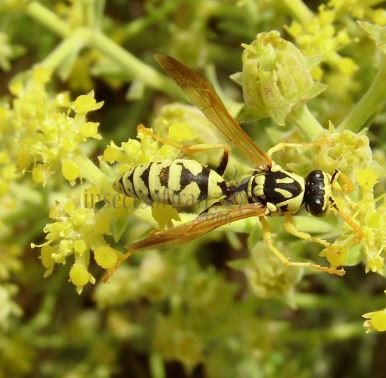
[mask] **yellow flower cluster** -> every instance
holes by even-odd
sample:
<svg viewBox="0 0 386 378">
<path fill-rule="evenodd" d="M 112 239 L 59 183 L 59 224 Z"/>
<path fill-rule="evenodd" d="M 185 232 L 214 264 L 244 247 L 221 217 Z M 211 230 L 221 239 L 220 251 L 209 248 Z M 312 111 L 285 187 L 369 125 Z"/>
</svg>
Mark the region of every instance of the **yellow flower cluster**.
<svg viewBox="0 0 386 378">
<path fill-rule="evenodd" d="M 116 209 L 107 208 L 96 212 L 92 208 L 82 207 L 78 207 L 74 200 L 70 200 L 63 204 L 58 203 L 50 210 L 50 217 L 54 222 L 46 225 L 44 230 L 47 242 L 41 245 L 41 258 L 43 266 L 46 268 L 46 276 L 52 273 L 55 264 L 64 264 L 69 256 L 73 255 L 75 261 L 70 271 L 70 280 L 77 288 L 79 293 L 87 283 L 95 283 L 95 279 L 88 270 L 91 254 L 91 252 L 97 264 L 105 269 L 111 268 L 116 262 L 120 252 L 111 247 L 104 239 L 104 235 L 111 235 L 111 225 L 116 214 Z M 33 244 L 32 247 L 38 247 Z"/>
<path fill-rule="evenodd" d="M 372 154 L 367 136 L 363 134 L 357 134 L 347 130 L 339 131 L 335 131 L 330 124 L 330 130 L 323 133 L 316 140 L 312 142 L 312 164 L 327 172 L 332 172 L 336 169 L 338 169 L 347 175 L 353 177 L 356 169 L 368 167 L 372 161 Z"/>
<path fill-rule="evenodd" d="M 364 20 L 365 19 L 371 22 L 380 26 L 386 25 L 386 10 L 382 7 L 377 7 L 378 4 L 383 2 L 379 0 L 329 0 L 329 6 L 335 10 L 340 16 L 348 17 L 350 15 L 356 19 Z"/>
<path fill-rule="evenodd" d="M 112 141 L 110 143 L 103 153 L 103 160 L 111 164 L 116 162 L 120 163 L 119 164 L 117 169 L 119 173 L 123 173 L 133 166 L 143 163 L 170 158 L 175 158 L 178 154 L 178 150 L 168 145 L 160 145 L 152 136 L 152 129 L 147 129 L 142 125 L 138 125 L 138 139 L 130 139 L 118 146 Z"/>
<path fill-rule="evenodd" d="M 386 270 L 385 260 L 386 232 L 385 226 L 386 222 L 386 202 L 384 197 L 381 204 L 374 197 L 374 187 L 378 180 L 378 173 L 374 169 L 369 168 L 365 169 L 361 169 L 356 172 L 356 180 L 361 190 L 360 199 L 355 202 L 353 208 L 357 216 L 355 217 L 363 230 L 364 236 L 360 243 L 364 249 L 364 254 L 363 259 L 366 266 L 366 271 L 371 271 L 384 275 Z"/>
<path fill-rule="evenodd" d="M 290 305 L 294 304 L 295 287 L 299 282 L 302 276 L 302 269 L 288 268 L 272 254 L 264 243 L 259 242 L 251 248 L 249 259 L 241 260 L 242 264 L 241 268 L 245 275 L 250 289 L 257 297 L 261 298 L 284 297 Z M 287 244 L 285 249 L 287 251 L 292 249 Z"/>
<path fill-rule="evenodd" d="M 207 119 L 193 107 L 176 104 L 173 104 L 163 107 L 159 115 L 155 119 L 153 123 L 153 130 L 145 128 L 142 124 L 137 127 L 137 139 L 130 139 L 126 142 L 121 143 L 121 146 L 117 146 L 114 142 L 110 142 L 109 146 L 104 151 L 103 158 L 106 162 L 111 163 L 118 162 L 118 172 L 123 173 L 129 168 L 136 165 L 162 159 L 174 159 L 181 155 L 181 151 L 173 145 L 193 140 L 197 134 L 195 129 L 200 127 L 204 129 L 208 124 Z M 156 138 L 158 136 L 162 137 L 164 141 L 170 141 L 171 144 L 159 143 Z"/>
<path fill-rule="evenodd" d="M 350 225 L 351 231 L 339 236 L 335 243 L 336 248 L 323 251 L 323 255 L 334 265 L 345 265 L 350 261 L 355 264 L 362 260 L 366 266 L 366 270 L 384 274 L 385 264 L 384 248 L 386 244 L 386 231 L 384 227 L 386 220 L 386 204 L 376 200 L 374 196 L 374 187 L 378 181 L 378 177 L 385 174 L 379 166 L 373 162 L 368 137 L 362 134 L 358 134 L 345 130 L 339 133 L 332 130 L 320 136 L 313 144 L 313 164 L 328 172 L 338 169 L 355 181 L 356 185 L 353 186 L 343 180 L 341 183 L 343 190 L 350 191 L 358 187 L 356 192 L 352 193 L 349 198 L 341 193 L 335 193 L 334 197 L 340 210 L 347 216 L 346 221 L 351 222 L 350 218 L 355 222 Z M 357 246 L 359 240 L 362 247 L 362 254 L 354 262 L 350 250 Z"/>
<path fill-rule="evenodd" d="M 37 184 L 45 185 L 50 175 L 61 166 L 63 176 L 73 185 L 76 179 L 81 176 L 81 170 L 73 160 L 80 154 L 80 147 L 90 138 L 98 139 L 102 138 L 98 133 L 98 123 L 86 121 L 87 113 L 100 108 L 103 102 L 95 102 L 93 91 L 86 95 L 82 95 L 72 102 L 66 94 L 59 94 L 52 98 L 48 93 L 45 87 L 50 78 L 50 74 L 45 68 L 37 67 L 32 71 L 31 77 L 26 80 L 19 78 L 13 81 L 10 86 L 10 90 L 15 96 L 12 105 L 12 111 L 11 124 L 13 129 L 15 146 L 14 157 L 18 171 L 23 172 L 32 168 L 32 180 Z"/>
<path fill-rule="evenodd" d="M 318 57 L 319 60 L 325 61 L 344 75 L 350 75 L 357 70 L 357 65 L 351 58 L 340 55 L 338 51 L 353 41 L 346 28 L 339 30 L 335 23 L 337 15 L 335 10 L 322 5 L 319 9 L 318 13 L 310 20 L 304 20 L 304 22 L 294 21 L 286 28 L 290 35 L 295 39 L 296 43 L 306 56 L 313 57 Z M 320 79 L 323 71 L 319 68 L 315 68 L 313 72 L 315 78 Z"/>
</svg>

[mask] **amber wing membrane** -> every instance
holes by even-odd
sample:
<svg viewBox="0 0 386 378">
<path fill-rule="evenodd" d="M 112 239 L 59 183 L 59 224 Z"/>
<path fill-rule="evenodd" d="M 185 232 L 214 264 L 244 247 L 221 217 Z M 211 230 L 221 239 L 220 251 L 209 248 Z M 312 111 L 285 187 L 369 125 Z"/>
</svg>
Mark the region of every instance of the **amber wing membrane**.
<svg viewBox="0 0 386 378">
<path fill-rule="evenodd" d="M 248 158 L 255 168 L 266 170 L 270 168 L 272 164 L 271 158 L 257 147 L 247 134 L 230 114 L 210 83 L 201 75 L 186 66 L 172 57 L 160 54 L 155 54 L 155 59 L 171 78 L 172 77 L 181 88 L 193 104 L 198 107 L 215 126 L 228 140 L 233 145 L 239 148 L 246 158 Z"/>
<path fill-rule="evenodd" d="M 128 246 L 129 251 L 133 252 L 159 246 L 166 246 L 172 244 L 181 244 L 192 240 L 217 228 L 236 221 L 254 216 L 262 216 L 265 212 L 265 206 L 259 203 L 253 203 L 253 204 L 237 205 L 231 206 L 224 210 L 201 215 L 193 220 L 167 230 L 156 231 L 146 238 Z"/>
<path fill-rule="evenodd" d="M 102 278 L 106 283 L 119 266 L 128 258 L 134 254 L 143 250 L 156 247 L 162 247 L 174 244 L 180 245 L 225 225 L 243 219 L 251 217 L 262 216 L 265 214 L 266 207 L 259 203 L 252 203 L 254 204 L 234 205 L 224 210 L 213 213 L 204 214 L 199 216 L 193 220 L 167 230 L 155 231 L 147 237 L 137 242 L 133 243 L 128 246 L 128 252 L 121 256 L 116 265 L 108 270 Z"/>
</svg>

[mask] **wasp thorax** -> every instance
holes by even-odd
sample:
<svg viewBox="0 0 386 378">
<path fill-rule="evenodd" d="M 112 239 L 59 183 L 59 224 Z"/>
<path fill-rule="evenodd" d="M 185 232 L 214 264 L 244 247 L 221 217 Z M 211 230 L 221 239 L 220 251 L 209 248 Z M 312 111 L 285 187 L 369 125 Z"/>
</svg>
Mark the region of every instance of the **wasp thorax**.
<svg viewBox="0 0 386 378">
<path fill-rule="evenodd" d="M 305 191 L 304 199 L 306 210 L 315 216 L 322 216 L 328 211 L 331 197 L 331 176 L 328 174 L 320 170 L 315 170 L 310 172 L 306 178 Z"/>
</svg>

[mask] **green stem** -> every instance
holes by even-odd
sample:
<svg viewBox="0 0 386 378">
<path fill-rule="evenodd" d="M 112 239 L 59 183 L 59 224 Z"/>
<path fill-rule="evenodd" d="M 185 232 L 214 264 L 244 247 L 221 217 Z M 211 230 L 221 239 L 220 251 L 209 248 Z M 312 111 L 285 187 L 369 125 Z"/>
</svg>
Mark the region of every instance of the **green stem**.
<svg viewBox="0 0 386 378">
<path fill-rule="evenodd" d="M 306 6 L 302 0 L 282 0 L 282 1 L 287 8 L 295 18 L 299 21 L 303 23 L 307 23 L 308 21 L 314 17 L 314 15 L 312 11 Z"/>
<path fill-rule="evenodd" d="M 154 352 L 150 354 L 149 363 L 150 370 L 152 374 L 150 375 L 154 378 L 165 378 L 165 372 L 163 360 L 159 354 Z"/>
<path fill-rule="evenodd" d="M 385 302 L 384 295 L 374 296 L 367 296 L 364 303 L 362 296 L 354 297 L 349 295 L 341 296 L 340 302 L 342 308 L 350 308 L 352 313 L 359 314 L 368 311 L 369 307 L 374 309 L 383 307 Z M 322 296 L 313 294 L 301 293 L 296 293 L 294 301 L 299 308 L 309 310 L 330 310 L 336 308 L 336 298 L 332 296 Z"/>
<path fill-rule="evenodd" d="M 94 47 L 120 66 L 127 75 L 134 79 L 139 79 L 147 85 L 152 88 L 163 91 L 172 97 L 178 99 L 183 99 L 185 98 L 174 82 L 150 66 L 148 66 L 100 32 L 93 32 L 89 43 L 90 47 Z M 70 27 L 52 12 L 37 2 L 33 2 L 27 6 L 27 13 L 33 18 L 57 34 L 63 37 L 68 37 L 74 34 Z M 81 28 L 82 32 L 83 34 L 85 30 Z"/>
<path fill-rule="evenodd" d="M 327 328 L 318 328 L 303 330 L 287 330 L 287 332 L 283 333 L 282 338 L 283 342 L 302 342 L 307 341 L 308 343 L 319 342 L 321 339 L 324 342 L 333 342 L 340 341 L 349 340 L 355 337 L 362 336 L 365 332 L 363 327 L 356 322 L 354 323 L 349 323 L 334 325 Z"/>
<path fill-rule="evenodd" d="M 31 2 L 27 7 L 27 14 L 31 17 L 57 34 L 63 37 L 67 37 L 71 35 L 71 29 L 69 25 L 60 19 L 57 15 L 46 8 L 38 2 Z"/>
<path fill-rule="evenodd" d="M 311 113 L 306 105 L 305 105 L 295 110 L 288 116 L 288 121 L 293 124 L 301 130 L 308 140 L 312 141 L 318 137 L 324 130 L 324 129 Z"/>
<path fill-rule="evenodd" d="M 356 132 L 363 128 L 368 120 L 379 111 L 386 100 L 386 55 L 383 54 L 381 64 L 379 69 L 371 85 L 367 91 L 342 122 L 339 126 L 337 130 L 350 130 Z"/>
<path fill-rule="evenodd" d="M 64 39 L 42 62 L 41 65 L 53 71 L 57 69 L 60 65 L 68 56 L 72 55 L 74 51 L 79 51 L 87 42 L 89 34 L 87 29 L 78 29 L 80 30 L 70 37 Z"/>
<path fill-rule="evenodd" d="M 102 33 L 98 33 L 93 34 L 90 43 L 92 46 L 101 52 L 106 56 L 121 66 L 122 69 L 132 78 L 141 80 L 150 87 L 163 91 L 173 97 L 179 96 L 178 97 L 183 98 L 182 93 L 172 81 L 168 78 L 167 78 L 152 67 L 145 64 L 127 51 L 118 45 Z"/>
<path fill-rule="evenodd" d="M 126 26 L 125 31 L 125 38 L 132 38 L 136 36 L 142 32 L 153 24 L 161 21 L 166 18 L 169 14 L 173 12 L 179 4 L 180 0 L 171 0 L 162 2 L 158 6 L 153 9 L 144 17 L 138 18 L 132 21 Z"/>
</svg>

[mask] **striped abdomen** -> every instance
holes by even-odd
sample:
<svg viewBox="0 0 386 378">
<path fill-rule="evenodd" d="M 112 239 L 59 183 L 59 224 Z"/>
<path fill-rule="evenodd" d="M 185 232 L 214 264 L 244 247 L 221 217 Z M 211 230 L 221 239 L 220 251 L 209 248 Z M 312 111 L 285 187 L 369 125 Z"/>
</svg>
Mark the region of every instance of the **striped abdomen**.
<svg viewBox="0 0 386 378">
<path fill-rule="evenodd" d="M 124 174 L 114 185 L 115 189 L 124 194 L 131 197 L 137 198 L 148 204 L 156 203 L 169 204 L 175 207 L 183 207 L 190 206 L 203 200 L 219 199 L 227 194 L 228 190 L 227 186 L 223 178 L 217 172 L 202 165 L 195 160 L 178 159 L 158 161 L 142 164 L 134 167 Z"/>
</svg>

